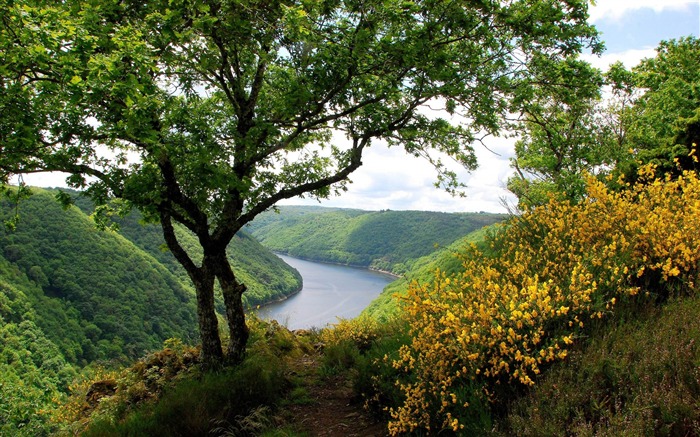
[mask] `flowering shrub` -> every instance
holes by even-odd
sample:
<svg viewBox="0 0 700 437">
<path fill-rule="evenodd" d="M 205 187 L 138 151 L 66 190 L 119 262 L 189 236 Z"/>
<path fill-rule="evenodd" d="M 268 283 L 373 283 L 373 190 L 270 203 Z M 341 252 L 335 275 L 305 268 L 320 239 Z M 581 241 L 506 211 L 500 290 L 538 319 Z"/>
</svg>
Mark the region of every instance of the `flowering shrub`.
<svg viewBox="0 0 700 437">
<path fill-rule="evenodd" d="M 97 367 L 79 378 L 69 386 L 71 396 L 66 399 L 53 399 L 56 407 L 52 412 L 51 420 L 64 428 L 65 434 L 78 434 L 85 429 L 90 420 L 90 414 L 98 407 L 103 409 L 111 401 L 110 396 L 101 396 L 91 388 L 96 385 L 116 385 L 123 375 L 117 371 Z"/>
<path fill-rule="evenodd" d="M 338 323 L 328 328 L 321 331 L 321 340 L 328 346 L 332 346 L 347 342 L 354 344 L 360 350 L 367 350 L 376 339 L 380 336 L 380 323 L 375 319 L 366 315 L 362 315 L 354 319 L 339 319 Z"/>
<path fill-rule="evenodd" d="M 394 434 L 422 429 L 429 431 L 445 429 L 460 431 L 474 420 L 474 406 L 496 400 L 496 389 L 506 384 L 534 385 L 536 377 L 548 363 L 566 358 L 569 347 L 590 320 L 604 318 L 620 300 L 637 294 L 643 285 L 646 292 L 666 294 L 685 284 L 692 288 L 697 278 L 700 259 L 700 182 L 696 174 L 687 172 L 676 179 L 655 180 L 653 167 L 647 167 L 641 173 L 645 181 L 620 192 L 612 192 L 600 181 L 588 179 L 586 200 L 578 204 L 553 201 L 511 221 L 487 239 L 486 247 L 470 246 L 461 255 L 464 271 L 451 277 L 438 271 L 432 284 L 412 284 L 403 306 L 411 329 L 412 343 L 402 347 L 393 365 L 398 371 L 411 376 L 397 382 L 405 397 L 403 405 L 391 409 L 390 431 Z"/>
</svg>

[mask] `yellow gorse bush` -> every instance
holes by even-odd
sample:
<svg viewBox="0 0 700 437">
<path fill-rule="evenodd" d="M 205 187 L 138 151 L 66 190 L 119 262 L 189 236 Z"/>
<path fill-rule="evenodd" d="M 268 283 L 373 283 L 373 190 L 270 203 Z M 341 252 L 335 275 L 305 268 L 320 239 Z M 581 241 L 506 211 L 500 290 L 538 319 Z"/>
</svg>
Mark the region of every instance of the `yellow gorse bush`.
<svg viewBox="0 0 700 437">
<path fill-rule="evenodd" d="M 392 366 L 411 377 L 397 383 L 407 399 L 402 406 L 391 410 L 390 431 L 394 434 L 422 429 L 433 431 L 441 429 L 462 430 L 468 420 L 471 400 L 481 399 L 487 402 L 494 396 L 493 389 L 501 384 L 515 383 L 531 385 L 546 364 L 566 357 L 569 347 L 589 320 L 605 317 L 619 300 L 638 293 L 641 286 L 657 285 L 660 292 L 685 283 L 692 287 L 697 278 L 700 255 L 700 181 L 695 173 L 685 173 L 677 179 L 653 180 L 654 167 L 646 167 L 641 173 L 646 182 L 630 186 L 624 192 L 614 192 L 593 178 L 588 179 L 586 200 L 578 204 L 553 201 L 511 221 L 490 237 L 485 248 L 469 247 L 461 255 L 464 271 L 450 278 L 438 271 L 432 284 L 412 284 L 403 305 L 413 339 L 411 344 L 403 347 Z"/>
<path fill-rule="evenodd" d="M 380 323 L 375 319 L 366 315 L 361 315 L 354 319 L 339 319 L 337 323 L 328 328 L 321 331 L 320 336 L 322 342 L 330 346 L 339 344 L 346 341 L 354 344 L 361 350 L 366 349 L 370 346 L 372 342 L 378 338 L 380 334 Z"/>
</svg>

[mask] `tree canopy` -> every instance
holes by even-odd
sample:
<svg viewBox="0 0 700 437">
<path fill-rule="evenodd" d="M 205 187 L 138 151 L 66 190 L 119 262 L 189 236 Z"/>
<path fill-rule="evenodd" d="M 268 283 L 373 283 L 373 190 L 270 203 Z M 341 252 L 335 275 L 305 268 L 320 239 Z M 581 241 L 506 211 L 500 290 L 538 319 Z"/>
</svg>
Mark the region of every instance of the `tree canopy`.
<svg viewBox="0 0 700 437">
<path fill-rule="evenodd" d="M 681 175 L 682 170 L 697 170 L 697 144 L 700 139 L 700 40 L 692 36 L 659 43 L 655 57 L 645 59 L 629 71 L 620 63 L 612 64 L 605 74 L 583 63 L 573 63 L 565 68 L 547 68 L 544 82 L 557 83 L 555 87 L 534 87 L 534 96 L 524 107 L 524 116 L 517 128 L 521 136 L 516 145 L 516 156 L 512 163 L 518 173 L 508 181 L 509 189 L 518 196 L 520 209 L 527 209 L 547 202 L 550 197 L 580 201 L 583 197 L 584 173 L 601 175 L 610 174 L 621 176 L 627 181 L 636 180 L 639 164 L 654 163 L 657 167 L 657 174 Z M 618 178 L 612 176 L 611 183 L 615 185 Z M 609 95 L 603 99 L 603 90 Z"/>
<path fill-rule="evenodd" d="M 429 159 L 436 166 L 440 183 L 450 191 L 459 188 L 458 181 L 433 152 L 444 152 L 471 170 L 477 165 L 472 146 L 477 134 L 496 133 L 535 82 L 532 65 L 545 62 L 555 65 L 587 49 L 602 50 L 595 29 L 587 23 L 587 0 L 437 1 L 384 0 L 224 1 L 160 0 L 145 2 L 115 0 L 50 2 L 38 0 L 2 1 L 0 96 L 0 176 L 51 170 L 70 172 L 69 182 L 102 203 L 119 198 L 119 206 L 138 207 L 148 219 L 160 221 L 168 247 L 187 271 L 197 290 L 199 323 L 205 362 L 219 362 L 223 356 L 213 304 L 213 283 L 219 281 L 224 295 L 230 339 L 226 355 L 233 361 L 239 360 L 248 337 L 240 297 L 245 290 L 226 259 L 225 248 L 243 225 L 281 200 L 299 195 L 325 197 L 343 190 L 351 173 L 361 165 L 363 152 L 377 140 Z M 196 235 L 203 250 L 202 262 L 196 262 L 179 242 L 172 226 L 178 221 Z M 444 114 L 428 110 L 428 106 L 446 109 Z"/>
<path fill-rule="evenodd" d="M 633 84 L 639 91 L 639 97 L 629 111 L 628 144 L 636 153 L 639 162 L 657 164 L 659 172 L 676 174 L 680 174 L 681 170 L 698 169 L 697 162 L 691 154 L 698 156 L 697 144 L 700 140 L 700 39 L 690 36 L 676 40 L 662 41 L 657 48 L 656 57 L 646 59 L 632 69 Z M 632 174 L 636 173 L 635 165 L 628 165 L 625 170 Z"/>
<path fill-rule="evenodd" d="M 533 94 L 523 107 L 523 113 L 515 128 L 519 138 L 515 145 L 516 156 L 511 161 L 517 173 L 508 180 L 508 188 L 518 196 L 520 209 L 526 209 L 546 202 L 551 194 L 575 200 L 580 199 L 585 191 L 585 184 L 581 175 L 583 171 L 591 171 L 605 162 L 611 154 L 604 145 L 606 141 L 601 132 L 593 127 L 599 122 L 598 111 L 600 103 L 603 78 L 601 73 L 582 60 L 573 59 L 559 65 L 544 64 L 538 68 L 541 86 L 533 87 Z"/>
</svg>

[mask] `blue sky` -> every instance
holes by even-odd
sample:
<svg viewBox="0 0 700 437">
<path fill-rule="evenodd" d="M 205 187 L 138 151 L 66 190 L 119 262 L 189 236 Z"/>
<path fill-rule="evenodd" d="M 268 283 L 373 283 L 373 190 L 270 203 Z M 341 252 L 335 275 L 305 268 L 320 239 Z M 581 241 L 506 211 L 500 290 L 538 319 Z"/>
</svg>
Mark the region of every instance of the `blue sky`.
<svg viewBox="0 0 700 437">
<path fill-rule="evenodd" d="M 471 173 L 460 171 L 460 178 L 467 186 L 465 198 L 456 198 L 434 187 L 435 173 L 427 162 L 405 154 L 397 149 L 390 149 L 378 144 L 369 149 L 363 159 L 363 166 L 351 176 L 353 183 L 349 186 L 349 190 L 341 195 L 322 202 L 323 206 L 343 207 L 373 210 L 387 209 L 398 210 L 424 210 L 458 212 L 488 211 L 493 212 L 505 212 L 504 201 L 512 204 L 516 200 L 505 188 L 506 181 L 512 172 L 508 161 L 513 153 L 513 139 L 499 137 L 489 139 L 487 144 L 490 151 L 479 145 L 474 146 L 480 163 L 480 168 Z M 602 69 L 619 59 L 629 67 L 636 65 L 642 58 L 654 56 L 654 50 L 660 41 L 691 35 L 700 36 L 700 0 L 597 0 L 597 5 L 589 8 L 590 20 L 599 30 L 606 45 L 607 52 L 602 57 L 585 57 L 592 63 Z M 32 175 L 24 178 L 28 184 L 42 186 L 65 186 L 61 175 Z M 290 199 L 282 204 L 319 204 L 310 199 Z"/>
</svg>

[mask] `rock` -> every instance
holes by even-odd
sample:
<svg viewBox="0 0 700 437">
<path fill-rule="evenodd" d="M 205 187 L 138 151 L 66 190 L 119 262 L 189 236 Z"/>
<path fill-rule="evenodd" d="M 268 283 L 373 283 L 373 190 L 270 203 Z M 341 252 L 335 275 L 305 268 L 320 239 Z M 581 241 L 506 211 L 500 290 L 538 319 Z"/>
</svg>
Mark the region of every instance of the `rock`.
<svg viewBox="0 0 700 437">
<path fill-rule="evenodd" d="M 107 379 L 93 383 L 88 390 L 86 396 L 86 402 L 93 408 L 98 405 L 99 400 L 105 397 L 111 396 L 115 394 L 117 387 L 117 382 L 113 379 Z"/>
</svg>

